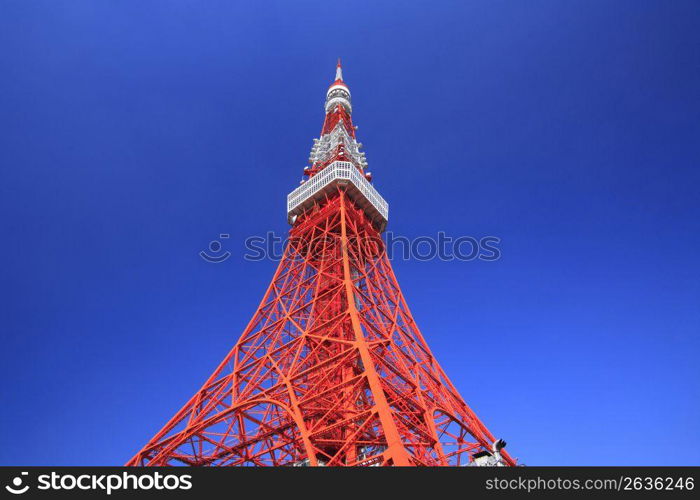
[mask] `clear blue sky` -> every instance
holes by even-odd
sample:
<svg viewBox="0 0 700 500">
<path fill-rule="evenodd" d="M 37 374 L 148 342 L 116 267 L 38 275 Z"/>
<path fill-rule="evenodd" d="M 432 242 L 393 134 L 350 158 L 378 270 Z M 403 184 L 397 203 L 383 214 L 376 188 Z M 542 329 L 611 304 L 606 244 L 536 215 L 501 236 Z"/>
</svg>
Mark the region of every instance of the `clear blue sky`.
<svg viewBox="0 0 700 500">
<path fill-rule="evenodd" d="M 276 262 L 247 263 L 241 258 L 245 236 L 286 230 L 285 195 L 296 186 L 323 117 L 322 102 L 339 55 L 353 94 L 354 116 L 377 187 L 391 205 L 390 230 L 409 236 L 446 234 L 501 237 L 502 258 L 496 262 L 395 261 L 394 267 L 412 310 L 431 347 L 463 396 L 488 426 L 525 464 L 699 464 L 700 378 L 700 205 L 700 4 L 696 1 L 566 1 L 344 2 L 294 2 L 168 1 L 4 1 L 0 5 L 0 380 L 0 464 L 122 464 L 134 454 L 198 388 L 238 338 L 269 282 Z M 215 266 L 196 255 L 221 233 L 229 233 L 230 260 Z"/>
</svg>

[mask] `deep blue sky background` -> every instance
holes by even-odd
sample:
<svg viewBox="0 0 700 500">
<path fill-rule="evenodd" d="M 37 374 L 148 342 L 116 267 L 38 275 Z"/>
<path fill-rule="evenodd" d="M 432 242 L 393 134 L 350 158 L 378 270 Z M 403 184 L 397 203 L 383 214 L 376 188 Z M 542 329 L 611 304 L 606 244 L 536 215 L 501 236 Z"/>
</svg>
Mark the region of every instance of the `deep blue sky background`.
<svg viewBox="0 0 700 500">
<path fill-rule="evenodd" d="M 394 267 L 415 316 L 440 362 L 471 406 L 495 434 L 508 440 L 510 452 L 527 464 L 699 464 L 700 207 L 700 4 L 696 1 L 563 1 L 349 2 L 299 2 L 163 1 L 4 1 L 0 3 L 0 398 L 0 464 L 121 464 L 131 457 L 199 387 L 240 335 L 267 286 L 276 262 L 243 262 L 243 238 L 270 230 L 286 232 L 284 196 L 296 186 L 323 117 L 322 101 L 339 55 L 353 94 L 354 115 L 377 187 L 391 205 L 390 229 L 403 235 L 495 235 L 502 238 L 502 259 L 496 262 L 394 261 Z M 221 232 L 229 232 L 231 258 L 219 266 L 202 261 L 197 253 Z"/>
</svg>

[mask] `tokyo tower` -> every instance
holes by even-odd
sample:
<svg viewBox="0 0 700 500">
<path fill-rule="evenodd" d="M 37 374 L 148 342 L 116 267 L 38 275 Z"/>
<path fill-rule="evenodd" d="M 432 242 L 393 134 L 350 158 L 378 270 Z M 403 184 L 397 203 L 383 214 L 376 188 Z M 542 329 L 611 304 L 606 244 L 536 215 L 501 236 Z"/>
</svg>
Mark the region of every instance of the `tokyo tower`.
<svg viewBox="0 0 700 500">
<path fill-rule="evenodd" d="M 409 310 L 387 256 L 381 234 L 388 222 L 388 205 L 375 188 L 352 121 L 351 95 L 338 61 L 335 79 L 326 93 L 325 118 L 319 139 L 315 139 L 302 183 L 287 196 L 287 217 L 292 229 L 283 256 L 260 305 L 235 345 L 200 389 L 164 427 L 127 463 L 133 466 L 371 466 L 516 465 L 514 460 L 465 403 L 434 357 Z"/>
</svg>

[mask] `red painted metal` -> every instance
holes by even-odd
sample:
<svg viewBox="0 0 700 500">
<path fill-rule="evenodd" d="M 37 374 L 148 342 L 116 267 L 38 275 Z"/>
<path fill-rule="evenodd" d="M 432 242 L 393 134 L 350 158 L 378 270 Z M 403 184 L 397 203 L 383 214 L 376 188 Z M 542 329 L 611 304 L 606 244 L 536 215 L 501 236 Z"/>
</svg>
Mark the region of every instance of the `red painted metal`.
<svg viewBox="0 0 700 500">
<path fill-rule="evenodd" d="M 323 125 L 321 135 L 324 135 L 331 132 L 341 120 L 346 130 L 351 137 L 355 138 L 355 129 L 350 115 L 342 106 L 338 105 L 332 112 L 327 114 Z"/>
<path fill-rule="evenodd" d="M 491 449 L 494 438 L 466 404 L 436 361 L 409 310 L 388 260 L 380 232 L 348 196 L 341 185 L 295 220 L 284 255 L 259 306 L 240 339 L 203 386 L 127 465 L 262 466 L 307 465 L 348 466 L 393 465 L 467 465 L 473 453 Z M 326 115 L 326 124 L 343 120 L 352 125 L 349 115 L 340 105 Z M 503 450 L 504 463 L 514 465 L 514 460 Z"/>
</svg>

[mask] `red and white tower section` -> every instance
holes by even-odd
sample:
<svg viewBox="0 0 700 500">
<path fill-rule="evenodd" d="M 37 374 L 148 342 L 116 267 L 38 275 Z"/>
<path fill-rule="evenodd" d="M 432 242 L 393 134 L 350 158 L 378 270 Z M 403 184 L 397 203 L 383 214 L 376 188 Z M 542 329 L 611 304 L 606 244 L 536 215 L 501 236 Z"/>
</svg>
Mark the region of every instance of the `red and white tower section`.
<svg viewBox="0 0 700 500">
<path fill-rule="evenodd" d="M 234 346 L 196 394 L 182 408 L 127 464 L 131 465 L 256 466 L 365 466 L 516 465 L 511 457 L 466 404 L 436 360 L 412 316 L 387 257 L 381 235 L 388 223 L 388 204 L 376 190 L 352 120 L 351 94 L 338 63 L 335 80 L 326 93 L 325 116 L 320 138 L 315 139 L 302 183 L 287 196 L 287 218 L 292 227 L 286 249 L 259 307 Z"/>
<path fill-rule="evenodd" d="M 326 115 L 320 138 L 315 140 L 309 159 L 310 166 L 304 168 L 304 175 L 309 178 L 302 180 L 302 184 L 288 195 L 287 204 L 289 222 L 294 223 L 298 217 L 334 191 L 339 184 L 345 186 L 345 192 L 365 213 L 381 232 L 385 228 L 388 220 L 388 204 L 371 184 L 371 173 L 366 171 L 367 165 L 364 152 L 359 151 L 363 145 L 355 140 L 355 129 L 351 117 L 352 111 L 350 90 L 343 80 L 340 62 L 338 62 L 335 80 L 328 89 L 325 104 Z"/>
</svg>

